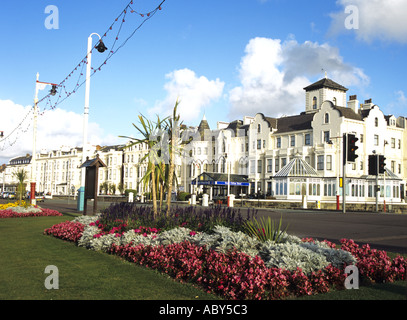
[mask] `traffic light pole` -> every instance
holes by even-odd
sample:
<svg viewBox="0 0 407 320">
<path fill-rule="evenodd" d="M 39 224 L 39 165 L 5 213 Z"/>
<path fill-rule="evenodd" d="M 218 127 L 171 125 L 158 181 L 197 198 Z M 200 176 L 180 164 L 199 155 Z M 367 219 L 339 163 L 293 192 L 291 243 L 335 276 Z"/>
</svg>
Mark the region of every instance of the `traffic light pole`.
<svg viewBox="0 0 407 320">
<path fill-rule="evenodd" d="M 347 135 L 346 132 L 343 136 L 343 174 L 342 189 L 343 197 L 342 212 L 345 213 L 346 213 L 346 172 L 347 154 Z"/>
<path fill-rule="evenodd" d="M 376 180 L 376 212 L 379 212 L 379 208 L 378 204 L 379 200 L 379 191 L 380 193 L 379 184 L 379 154 L 377 153 L 377 163 Z"/>
</svg>

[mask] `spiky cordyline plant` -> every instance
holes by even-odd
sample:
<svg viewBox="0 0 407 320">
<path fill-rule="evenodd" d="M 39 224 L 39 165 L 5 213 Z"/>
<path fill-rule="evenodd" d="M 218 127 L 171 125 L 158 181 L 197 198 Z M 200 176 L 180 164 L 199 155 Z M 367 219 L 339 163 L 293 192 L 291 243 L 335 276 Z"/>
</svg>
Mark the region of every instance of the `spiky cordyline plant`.
<svg viewBox="0 0 407 320">
<path fill-rule="evenodd" d="M 262 242 L 269 240 L 273 241 L 277 243 L 281 242 L 283 240 L 287 230 L 288 226 L 287 225 L 283 231 L 282 228 L 282 217 L 277 225 L 270 217 L 263 217 L 258 221 L 256 218 L 246 221 L 244 225 L 246 233 L 251 236 L 256 238 Z"/>
</svg>

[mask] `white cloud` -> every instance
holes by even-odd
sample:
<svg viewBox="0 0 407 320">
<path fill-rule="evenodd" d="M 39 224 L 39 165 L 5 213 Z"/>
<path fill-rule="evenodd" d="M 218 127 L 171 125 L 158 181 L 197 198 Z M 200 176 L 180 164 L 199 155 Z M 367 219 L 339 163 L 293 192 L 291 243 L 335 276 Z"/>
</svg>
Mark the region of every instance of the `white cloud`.
<svg viewBox="0 0 407 320">
<path fill-rule="evenodd" d="M 400 90 L 396 92 L 397 97 L 398 95 L 397 102 L 402 106 L 406 106 L 407 104 L 407 98 L 402 90 Z"/>
<path fill-rule="evenodd" d="M 291 40 L 283 43 L 284 68 L 286 81 L 291 81 L 296 75 L 313 76 L 318 74 L 322 74 L 322 69 L 328 73 L 329 78 L 345 86 L 366 86 L 369 82 L 369 78 L 364 74 L 363 70 L 344 62 L 339 52 L 339 49 L 328 44 L 321 44 L 309 41 L 307 41 L 300 45 L 296 40 Z"/>
<path fill-rule="evenodd" d="M 304 92 L 303 88 L 312 82 L 309 78 L 323 75 L 322 69 L 327 70 L 329 78 L 345 86 L 364 86 L 370 81 L 362 70 L 344 62 L 337 49 L 327 44 L 320 44 L 307 41 L 301 45 L 295 40 L 289 40 L 283 43 L 278 39 L 262 38 L 258 37 L 250 40 L 246 47 L 245 54 L 240 63 L 239 74 L 241 85 L 234 88 L 229 92 L 230 110 L 229 114 L 231 118 L 240 117 L 244 115 L 253 115 L 260 112 L 270 116 L 275 116 L 295 114 L 304 110 Z"/>
<path fill-rule="evenodd" d="M 394 92 L 394 98 L 387 104 L 386 109 L 389 114 L 393 114 L 396 116 L 401 115 L 405 116 L 402 114 L 400 114 L 400 112 L 405 113 L 403 112 L 407 106 L 407 98 L 403 90 L 399 90 Z"/>
<path fill-rule="evenodd" d="M 341 8 L 340 12 L 331 13 L 332 22 L 330 30 L 330 34 L 337 34 L 347 31 L 354 32 L 357 38 L 368 43 L 376 39 L 386 42 L 392 42 L 407 43 L 407 20 L 405 16 L 407 12 L 407 1 L 403 0 L 338 0 L 337 3 Z M 357 29 L 348 29 L 345 25 L 346 18 L 350 19 L 351 14 L 356 17 L 358 24 Z M 350 10 L 346 13 L 345 8 L 354 8 L 357 10 Z M 355 26 L 353 21 L 351 24 Z"/>
<path fill-rule="evenodd" d="M 222 96 L 224 85 L 225 84 L 218 79 L 214 80 L 210 80 L 203 76 L 198 77 L 192 70 L 186 68 L 184 69 L 176 70 L 166 75 L 168 82 L 163 86 L 167 94 L 164 100 L 157 102 L 154 108 L 149 109 L 149 114 L 151 115 L 160 114 L 162 117 L 171 115 L 174 106 L 177 100 L 181 101 L 178 108 L 182 121 L 189 121 L 197 119 L 201 117 L 202 113 L 201 109 Z"/>
<path fill-rule="evenodd" d="M 83 146 L 83 115 L 57 108 L 53 110 L 48 110 L 38 116 L 37 125 L 37 144 L 36 149 L 38 153 L 42 148 L 48 151 L 58 149 L 62 146 L 79 147 Z M 9 100 L 0 100 L 0 109 L 1 119 L 0 126 L 5 138 L 0 142 L 0 162 L 4 163 L 13 157 L 22 156 L 26 154 L 32 154 L 33 148 L 33 113 L 32 111 L 20 127 L 19 125 L 22 120 L 29 112 L 32 107 L 28 106 L 24 107 Z M 113 143 L 118 143 L 118 139 L 110 135 L 105 135 L 103 131 L 98 124 L 89 121 L 88 128 L 88 141 L 94 145 L 103 145 Z M 15 128 L 17 129 L 12 133 Z"/>
</svg>

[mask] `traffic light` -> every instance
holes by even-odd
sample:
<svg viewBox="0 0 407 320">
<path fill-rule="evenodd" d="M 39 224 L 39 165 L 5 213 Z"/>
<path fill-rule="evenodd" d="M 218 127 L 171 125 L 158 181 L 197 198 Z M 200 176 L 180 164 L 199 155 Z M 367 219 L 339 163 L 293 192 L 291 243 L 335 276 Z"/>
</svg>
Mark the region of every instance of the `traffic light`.
<svg viewBox="0 0 407 320">
<path fill-rule="evenodd" d="M 384 155 L 379 155 L 379 173 L 384 173 L 385 171 L 385 166 L 386 166 L 385 162 L 386 158 L 385 159 Z"/>
<path fill-rule="evenodd" d="M 56 85 L 52 85 L 52 87 L 50 91 L 50 95 L 55 96 L 57 92 L 57 86 Z"/>
<path fill-rule="evenodd" d="M 351 162 L 355 162 L 355 159 L 359 156 L 356 154 L 356 150 L 359 148 L 356 145 L 356 143 L 359 139 L 353 134 L 348 134 L 347 137 L 347 161 Z"/>
<path fill-rule="evenodd" d="M 375 155 L 369 155 L 368 162 L 368 171 L 369 175 L 377 175 L 377 155 L 373 154 Z"/>
</svg>

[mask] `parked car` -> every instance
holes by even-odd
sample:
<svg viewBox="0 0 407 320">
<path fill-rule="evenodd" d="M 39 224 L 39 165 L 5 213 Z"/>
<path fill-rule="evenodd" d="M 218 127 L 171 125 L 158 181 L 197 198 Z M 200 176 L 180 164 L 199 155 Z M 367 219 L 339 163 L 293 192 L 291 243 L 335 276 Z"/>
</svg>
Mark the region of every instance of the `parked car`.
<svg viewBox="0 0 407 320">
<path fill-rule="evenodd" d="M 9 199 L 15 199 L 16 197 L 16 193 L 12 192 L 13 193 L 9 193 L 8 196 Z"/>
<path fill-rule="evenodd" d="M 36 192 L 36 197 L 35 195 L 36 202 L 44 202 L 45 198 L 44 194 L 42 193 L 40 193 Z M 29 200 L 30 202 L 30 192 L 27 192 L 26 198 L 28 202 Z"/>
<path fill-rule="evenodd" d="M 36 202 L 44 202 L 45 200 L 45 198 L 44 193 L 36 193 Z"/>
</svg>

